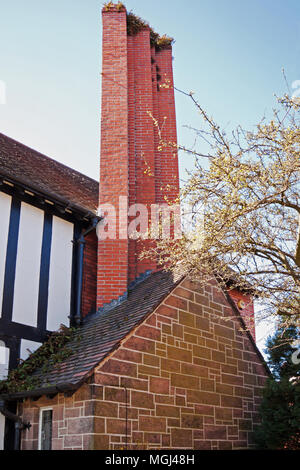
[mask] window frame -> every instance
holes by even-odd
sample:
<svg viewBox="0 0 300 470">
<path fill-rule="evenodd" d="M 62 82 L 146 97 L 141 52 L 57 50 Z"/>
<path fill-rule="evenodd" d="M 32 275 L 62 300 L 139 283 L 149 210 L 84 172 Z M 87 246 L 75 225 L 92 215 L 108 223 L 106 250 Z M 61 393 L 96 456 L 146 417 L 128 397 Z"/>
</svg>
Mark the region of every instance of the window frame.
<svg viewBox="0 0 300 470">
<path fill-rule="evenodd" d="M 38 450 L 42 450 L 42 428 L 43 416 L 43 412 L 48 411 L 52 411 L 52 426 L 53 424 L 53 407 L 42 407 L 44 408 L 40 408 L 39 415 L 39 423 L 38 442 Z M 52 432 L 51 434 L 51 448 L 52 446 Z"/>
</svg>

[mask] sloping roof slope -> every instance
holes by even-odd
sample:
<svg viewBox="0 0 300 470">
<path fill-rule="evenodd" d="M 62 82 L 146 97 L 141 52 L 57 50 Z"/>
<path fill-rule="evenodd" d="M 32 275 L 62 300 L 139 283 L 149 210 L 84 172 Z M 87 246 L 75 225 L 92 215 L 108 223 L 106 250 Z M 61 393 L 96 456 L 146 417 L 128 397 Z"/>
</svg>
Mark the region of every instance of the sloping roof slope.
<svg viewBox="0 0 300 470">
<path fill-rule="evenodd" d="M 89 212 L 96 213 L 98 205 L 98 197 L 99 183 L 91 178 L 76 171 L 32 149 L 0 133 L 0 175 L 24 186 L 26 186 L 41 193 L 60 201 L 71 208 Z"/>
<path fill-rule="evenodd" d="M 72 354 L 62 363 L 51 365 L 51 362 L 32 374 L 39 382 L 38 389 L 25 392 L 19 392 L 8 398 L 38 395 L 75 389 L 88 377 L 91 371 L 111 352 L 117 348 L 122 340 L 154 310 L 182 279 L 181 275 L 176 276 L 170 272 L 160 271 L 152 274 L 145 280 L 139 284 L 130 292 L 126 301 L 108 312 L 96 314 L 86 319 L 82 326 L 77 329 L 73 338 L 66 346 L 72 350 Z"/>
</svg>

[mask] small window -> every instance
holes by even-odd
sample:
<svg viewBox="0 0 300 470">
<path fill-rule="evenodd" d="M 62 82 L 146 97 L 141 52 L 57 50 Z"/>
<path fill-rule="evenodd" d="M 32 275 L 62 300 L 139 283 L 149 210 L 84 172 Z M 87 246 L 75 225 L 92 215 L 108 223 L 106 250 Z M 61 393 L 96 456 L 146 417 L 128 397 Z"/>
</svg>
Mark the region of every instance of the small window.
<svg viewBox="0 0 300 470">
<path fill-rule="evenodd" d="M 8 374 L 9 362 L 9 357 L 10 351 L 6 346 L 4 341 L 0 340 L 0 380 L 5 380 Z"/>
<path fill-rule="evenodd" d="M 40 413 L 39 432 L 39 450 L 51 450 L 52 446 L 52 426 L 53 410 L 51 409 L 41 409 Z"/>
</svg>

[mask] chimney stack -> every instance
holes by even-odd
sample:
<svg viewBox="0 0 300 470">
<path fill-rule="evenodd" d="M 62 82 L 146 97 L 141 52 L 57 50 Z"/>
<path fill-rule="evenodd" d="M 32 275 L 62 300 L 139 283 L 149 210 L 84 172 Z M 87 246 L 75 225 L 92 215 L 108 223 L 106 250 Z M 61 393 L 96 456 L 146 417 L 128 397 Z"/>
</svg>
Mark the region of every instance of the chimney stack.
<svg viewBox="0 0 300 470">
<path fill-rule="evenodd" d="M 124 230 L 132 220 L 139 218 L 141 227 L 145 226 L 150 227 L 151 205 L 156 204 L 176 203 L 179 193 L 179 184 L 178 161 L 176 147 L 159 146 L 160 141 L 177 143 L 175 105 L 173 82 L 171 38 L 160 37 L 143 21 L 127 11 L 120 2 L 116 5 L 109 2 L 102 10 L 103 29 L 102 62 L 102 102 L 100 180 L 99 205 L 103 208 L 114 208 L 110 215 L 115 215 L 115 237 L 99 240 L 98 250 L 97 303 L 98 310 L 126 299 L 129 286 L 134 282 L 150 272 L 158 269 L 155 260 L 139 259 L 140 253 L 154 242 L 149 239 L 141 241 L 127 237 L 127 230 Z M 141 211 L 137 205 L 147 208 L 147 216 Z"/>
</svg>

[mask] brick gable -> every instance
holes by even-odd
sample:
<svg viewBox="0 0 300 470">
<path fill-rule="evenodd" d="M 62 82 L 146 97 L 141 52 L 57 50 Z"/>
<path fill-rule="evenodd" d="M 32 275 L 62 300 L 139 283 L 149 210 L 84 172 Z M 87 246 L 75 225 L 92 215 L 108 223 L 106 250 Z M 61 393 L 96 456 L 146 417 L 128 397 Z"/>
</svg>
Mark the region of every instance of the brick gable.
<svg viewBox="0 0 300 470">
<path fill-rule="evenodd" d="M 54 400 L 43 398 L 35 402 L 26 401 L 23 406 L 23 417 L 33 419 L 33 428 L 23 434 L 22 448 L 36 448 L 37 442 L 36 432 L 37 410 L 40 406 L 53 406 L 58 417 L 54 419 L 54 431 L 53 442 L 54 448 L 107 449 L 142 449 L 179 448 L 202 449 L 251 449 L 253 426 L 259 422 L 258 410 L 262 389 L 267 373 L 264 363 L 251 337 L 238 317 L 238 312 L 232 309 L 217 283 L 209 283 L 204 288 L 185 278 L 144 321 L 134 329 L 108 357 L 96 368 L 88 383 L 81 387 L 72 397 L 66 398 L 60 393 Z"/>
</svg>

